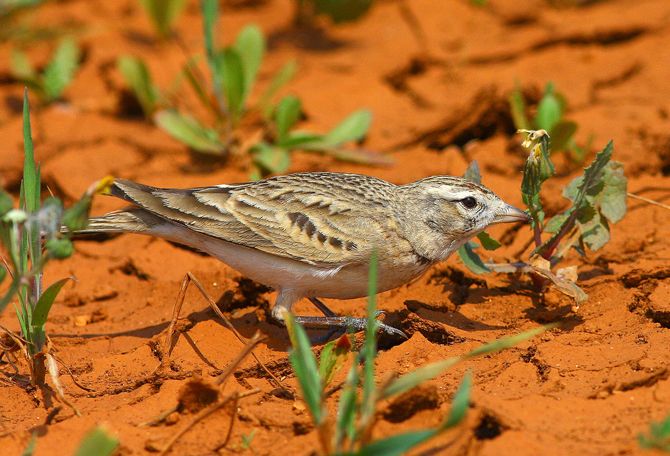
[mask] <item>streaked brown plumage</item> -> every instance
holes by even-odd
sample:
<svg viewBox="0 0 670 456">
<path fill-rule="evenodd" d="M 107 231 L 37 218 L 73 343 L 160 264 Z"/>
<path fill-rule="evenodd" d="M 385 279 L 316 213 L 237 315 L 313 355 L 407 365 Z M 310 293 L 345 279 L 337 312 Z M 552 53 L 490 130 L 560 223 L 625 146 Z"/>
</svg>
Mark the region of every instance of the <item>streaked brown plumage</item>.
<svg viewBox="0 0 670 456">
<path fill-rule="evenodd" d="M 432 264 L 445 259 L 467 240 L 493 223 L 528 220 L 525 213 L 506 204 L 485 187 L 456 177 L 436 176 L 401 186 L 368 176 L 336 173 L 300 173 L 247 183 L 188 189 L 159 189 L 123 180 L 116 180 L 111 193 L 132 203 L 134 207 L 92 219 L 86 232 L 136 232 L 165 238 L 197 248 L 217 257 L 251 278 L 274 288 L 280 293 L 272 313 L 278 320 L 298 299 L 323 297 L 344 299 L 365 296 L 367 289 L 367 268 L 372 252 L 376 250 L 379 261 L 379 292 L 394 288 L 415 279 Z M 303 317 L 314 320 L 325 317 Z"/>
</svg>

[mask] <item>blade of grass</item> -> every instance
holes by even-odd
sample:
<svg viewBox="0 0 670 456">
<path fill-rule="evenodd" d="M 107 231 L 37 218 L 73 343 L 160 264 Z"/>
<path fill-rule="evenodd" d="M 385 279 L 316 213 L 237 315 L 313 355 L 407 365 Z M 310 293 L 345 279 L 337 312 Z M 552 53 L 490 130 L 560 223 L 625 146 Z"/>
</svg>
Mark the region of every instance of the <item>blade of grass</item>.
<svg viewBox="0 0 670 456">
<path fill-rule="evenodd" d="M 264 118 L 269 119 L 272 113 L 272 100 L 276 93 L 293 78 L 297 70 L 297 64 L 295 60 L 291 60 L 282 66 L 282 67 L 275 75 L 271 81 L 269 86 L 261 96 L 258 105 L 262 113 Z"/>
<path fill-rule="evenodd" d="M 300 325 L 296 323 L 291 313 L 285 313 L 285 321 L 292 345 L 292 349 L 289 355 L 289 359 L 297 377 L 300 385 L 303 397 L 313 419 L 313 421 L 317 427 L 323 423 L 326 417 L 326 411 L 323 405 L 323 395 L 321 381 L 318 370 L 316 359 L 312 351 L 310 343 L 305 331 Z"/>
</svg>

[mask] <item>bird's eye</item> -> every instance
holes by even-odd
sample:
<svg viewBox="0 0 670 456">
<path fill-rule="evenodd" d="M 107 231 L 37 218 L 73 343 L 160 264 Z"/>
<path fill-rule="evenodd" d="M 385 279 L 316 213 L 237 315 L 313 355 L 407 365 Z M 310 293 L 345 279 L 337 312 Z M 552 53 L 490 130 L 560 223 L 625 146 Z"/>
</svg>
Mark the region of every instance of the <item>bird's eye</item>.
<svg viewBox="0 0 670 456">
<path fill-rule="evenodd" d="M 468 209 L 472 209 L 476 207 L 477 206 L 477 202 L 475 198 L 473 197 L 467 197 L 459 201 L 464 207 Z"/>
</svg>

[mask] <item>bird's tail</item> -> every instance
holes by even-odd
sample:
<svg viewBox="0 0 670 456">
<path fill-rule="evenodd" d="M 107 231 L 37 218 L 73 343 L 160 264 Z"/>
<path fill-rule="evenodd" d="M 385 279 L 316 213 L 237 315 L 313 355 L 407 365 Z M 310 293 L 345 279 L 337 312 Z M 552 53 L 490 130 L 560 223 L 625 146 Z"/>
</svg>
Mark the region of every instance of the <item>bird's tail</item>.
<svg viewBox="0 0 670 456">
<path fill-rule="evenodd" d="M 139 207 L 133 207 L 122 210 L 111 212 L 102 216 L 91 218 L 86 228 L 75 233 L 75 235 L 85 235 L 105 233 L 111 234 L 128 232 L 139 233 L 145 233 L 150 232 L 153 227 L 164 222 L 162 219 Z"/>
</svg>

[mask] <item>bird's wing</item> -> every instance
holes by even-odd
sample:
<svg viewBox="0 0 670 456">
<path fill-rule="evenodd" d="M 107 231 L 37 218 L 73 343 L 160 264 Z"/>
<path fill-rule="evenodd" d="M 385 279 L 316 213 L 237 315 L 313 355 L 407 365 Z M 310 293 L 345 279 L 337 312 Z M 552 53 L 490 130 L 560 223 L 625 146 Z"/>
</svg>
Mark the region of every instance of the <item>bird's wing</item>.
<svg viewBox="0 0 670 456">
<path fill-rule="evenodd" d="M 307 185 L 303 182 L 295 182 L 286 175 L 284 178 L 239 185 L 226 185 L 185 190 L 153 188 L 125 180 L 116 180 L 112 193 L 168 220 L 183 224 L 197 232 L 276 255 L 294 259 L 312 264 L 330 267 L 368 261 L 374 247 L 382 243 L 383 225 L 389 222 L 387 217 L 379 216 L 379 211 L 369 211 L 360 192 L 354 190 L 340 191 L 326 185 Z"/>
</svg>

